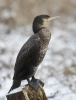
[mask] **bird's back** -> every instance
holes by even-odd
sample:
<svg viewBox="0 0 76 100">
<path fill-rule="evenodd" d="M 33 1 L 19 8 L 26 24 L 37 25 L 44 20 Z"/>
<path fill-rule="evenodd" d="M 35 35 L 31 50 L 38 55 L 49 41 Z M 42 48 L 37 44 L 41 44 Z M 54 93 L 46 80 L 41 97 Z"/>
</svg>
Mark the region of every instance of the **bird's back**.
<svg viewBox="0 0 76 100">
<path fill-rule="evenodd" d="M 19 79 L 17 80 L 22 80 L 28 78 L 26 77 L 30 77 L 34 75 L 36 71 L 38 66 L 42 61 L 44 57 L 49 43 L 51 36 L 50 32 L 47 28 L 43 28 L 43 29 L 39 31 L 39 32 L 30 37 L 26 43 L 24 44 L 19 53 L 17 57 L 17 58 L 14 70 L 15 70 L 14 76 L 13 79 L 15 80 Z"/>
</svg>

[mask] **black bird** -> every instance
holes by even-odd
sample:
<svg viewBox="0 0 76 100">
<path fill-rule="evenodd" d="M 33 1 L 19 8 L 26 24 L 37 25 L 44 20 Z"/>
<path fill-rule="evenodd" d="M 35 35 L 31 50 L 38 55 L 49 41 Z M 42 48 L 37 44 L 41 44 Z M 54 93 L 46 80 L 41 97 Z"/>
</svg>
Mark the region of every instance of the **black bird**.
<svg viewBox="0 0 76 100">
<path fill-rule="evenodd" d="M 47 49 L 51 36 L 51 34 L 48 28 L 44 26 L 45 22 L 49 22 L 51 18 L 50 17 L 49 15 L 38 15 L 40 16 L 36 16 L 33 22 L 33 27 L 32 25 L 33 29 L 34 35 L 32 35 L 22 47 L 18 54 L 15 65 L 14 71 L 13 84 L 10 90 L 9 91 L 9 92 L 14 89 L 20 86 L 22 80 L 26 79 L 28 82 L 28 84 L 37 90 L 39 86 L 39 82 L 41 82 L 43 86 L 43 82 L 39 80 L 34 78 L 34 76 L 39 65 L 42 61 L 46 53 Z M 30 81 L 29 78 L 32 78 Z"/>
</svg>

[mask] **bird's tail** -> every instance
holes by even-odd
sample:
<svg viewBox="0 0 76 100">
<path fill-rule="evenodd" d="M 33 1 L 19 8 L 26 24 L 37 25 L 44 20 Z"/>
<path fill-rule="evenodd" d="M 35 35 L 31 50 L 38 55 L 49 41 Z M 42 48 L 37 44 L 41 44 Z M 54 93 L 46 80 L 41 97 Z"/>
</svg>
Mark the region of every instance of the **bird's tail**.
<svg viewBox="0 0 76 100">
<path fill-rule="evenodd" d="M 13 80 L 13 85 L 11 87 L 8 93 L 12 90 L 20 86 L 21 82 L 22 81 L 16 80 L 14 82 Z"/>
</svg>

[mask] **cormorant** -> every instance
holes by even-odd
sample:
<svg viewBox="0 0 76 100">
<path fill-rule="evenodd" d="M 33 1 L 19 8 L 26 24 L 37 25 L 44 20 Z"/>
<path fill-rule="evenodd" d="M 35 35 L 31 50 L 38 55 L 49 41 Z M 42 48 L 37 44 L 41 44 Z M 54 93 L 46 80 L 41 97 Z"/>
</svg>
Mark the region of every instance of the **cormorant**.
<svg viewBox="0 0 76 100">
<path fill-rule="evenodd" d="M 34 76 L 39 65 L 42 61 L 46 53 L 47 49 L 51 36 L 51 34 L 48 28 L 44 26 L 45 23 L 50 21 L 50 19 L 51 19 L 49 15 L 39 15 L 37 16 L 36 16 L 33 22 L 33 29 L 34 35 L 32 35 L 22 47 L 18 54 L 15 65 L 14 72 L 13 80 L 13 84 L 10 90 L 9 91 L 9 92 L 14 89 L 20 86 L 21 82 L 21 81 L 26 79 L 28 82 L 28 84 L 37 90 L 39 86 L 39 82 L 41 82 L 42 86 L 44 84 L 43 82 L 37 79 L 36 80 Z M 29 78 L 32 78 L 30 81 Z"/>
</svg>

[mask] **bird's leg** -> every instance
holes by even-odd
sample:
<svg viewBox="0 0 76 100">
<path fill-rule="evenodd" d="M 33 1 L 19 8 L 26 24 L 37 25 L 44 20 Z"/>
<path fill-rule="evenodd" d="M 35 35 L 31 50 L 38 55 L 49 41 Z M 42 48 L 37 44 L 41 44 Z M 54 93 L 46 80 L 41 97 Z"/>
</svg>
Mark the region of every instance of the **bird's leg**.
<svg viewBox="0 0 76 100">
<path fill-rule="evenodd" d="M 35 79 L 34 75 L 33 77 L 32 75 L 32 80 L 37 80 L 39 84 L 40 83 L 43 87 L 44 85 L 44 83 L 39 79 Z"/>
<path fill-rule="evenodd" d="M 29 78 L 27 78 L 28 84 L 30 82 Z"/>
</svg>

